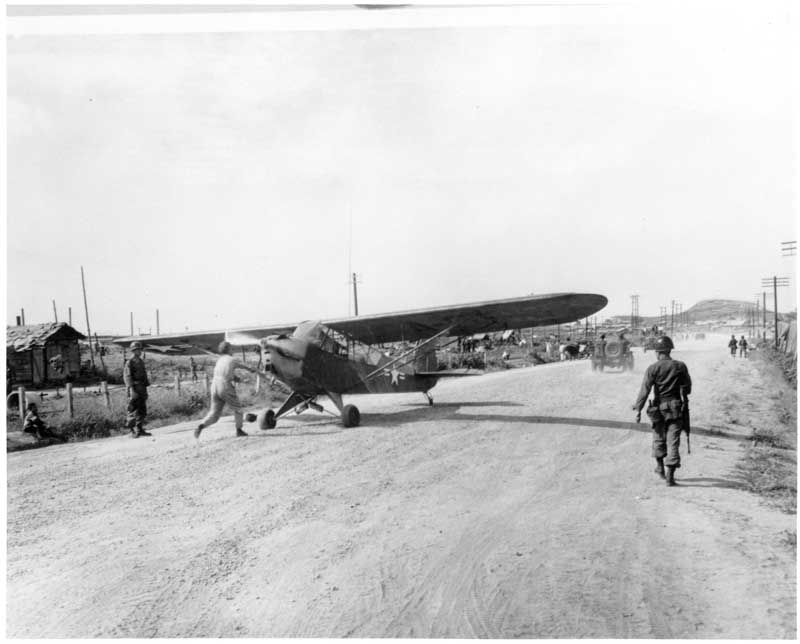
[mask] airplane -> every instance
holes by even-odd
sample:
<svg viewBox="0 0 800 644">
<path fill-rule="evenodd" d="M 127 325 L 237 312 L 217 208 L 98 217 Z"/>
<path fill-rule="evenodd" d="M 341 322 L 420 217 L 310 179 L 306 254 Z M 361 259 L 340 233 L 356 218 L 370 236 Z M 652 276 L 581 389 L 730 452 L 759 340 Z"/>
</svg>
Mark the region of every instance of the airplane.
<svg viewBox="0 0 800 644">
<path fill-rule="evenodd" d="M 273 378 L 290 393 L 278 410 L 267 409 L 254 416 L 261 430 L 274 429 L 278 419 L 293 411 L 299 413 L 309 409 L 330 413 L 316 399 L 325 395 L 333 402 L 346 428 L 360 425 L 360 412 L 354 404 L 344 404 L 343 396 L 353 394 L 422 392 L 430 405 L 434 404 L 430 391 L 440 378 L 473 375 L 475 371 L 439 369 L 435 350 L 470 335 L 512 329 L 563 324 L 589 317 L 605 307 L 608 298 L 598 294 L 557 293 L 373 315 L 365 315 L 321 321 L 313 320 L 299 323 L 203 332 L 114 338 L 114 344 L 126 347 L 134 341 L 142 342 L 145 349 L 174 353 L 194 351 L 215 352 L 219 343 L 225 339 L 233 345 L 260 347 Z M 379 346 L 389 343 L 406 343 L 411 346 L 394 355 Z"/>
</svg>

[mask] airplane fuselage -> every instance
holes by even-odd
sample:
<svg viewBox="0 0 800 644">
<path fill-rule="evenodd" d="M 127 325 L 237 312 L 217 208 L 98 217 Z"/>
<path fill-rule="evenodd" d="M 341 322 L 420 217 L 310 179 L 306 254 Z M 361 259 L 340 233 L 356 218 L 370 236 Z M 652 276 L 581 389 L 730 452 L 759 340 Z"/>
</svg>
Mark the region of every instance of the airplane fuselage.
<svg viewBox="0 0 800 644">
<path fill-rule="evenodd" d="M 372 360 L 353 358 L 326 350 L 303 338 L 291 337 L 269 338 L 265 344 L 270 354 L 271 366 L 278 378 L 298 393 L 311 396 L 332 392 L 340 394 L 426 392 L 437 383 L 436 376 L 415 374 L 413 367 L 392 365 L 392 357 L 372 354 Z"/>
</svg>

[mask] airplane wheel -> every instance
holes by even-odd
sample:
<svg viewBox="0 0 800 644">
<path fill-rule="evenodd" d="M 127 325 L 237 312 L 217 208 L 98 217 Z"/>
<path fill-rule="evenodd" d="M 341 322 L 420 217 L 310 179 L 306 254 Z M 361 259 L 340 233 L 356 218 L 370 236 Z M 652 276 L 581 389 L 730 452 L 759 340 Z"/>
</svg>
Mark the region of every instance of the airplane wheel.
<svg viewBox="0 0 800 644">
<path fill-rule="evenodd" d="M 355 427 L 359 425 L 360 421 L 360 413 L 357 407 L 353 405 L 345 405 L 342 411 L 342 419 L 344 427 Z"/>
<path fill-rule="evenodd" d="M 275 413 L 273 409 L 268 409 L 259 413 L 257 418 L 258 424 L 259 429 L 263 430 L 267 430 L 274 429 L 276 425 Z"/>
</svg>

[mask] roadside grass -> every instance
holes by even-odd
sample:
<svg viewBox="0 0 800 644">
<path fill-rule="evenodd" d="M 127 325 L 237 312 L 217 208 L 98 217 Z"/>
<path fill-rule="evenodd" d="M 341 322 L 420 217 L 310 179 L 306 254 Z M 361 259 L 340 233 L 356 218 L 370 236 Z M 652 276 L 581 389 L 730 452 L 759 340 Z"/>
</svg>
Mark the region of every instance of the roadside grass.
<svg viewBox="0 0 800 644">
<path fill-rule="evenodd" d="M 791 514 L 796 514 L 797 494 L 797 405 L 796 380 L 792 381 L 793 370 L 787 368 L 786 356 L 766 349 L 752 356 L 753 362 L 769 382 L 775 383 L 776 392 L 768 396 L 776 424 L 754 428 L 750 438 L 751 443 L 737 467 L 739 476 L 747 489 L 762 496 L 782 511 Z M 796 533 L 788 538 L 796 548 Z"/>
<path fill-rule="evenodd" d="M 43 420 L 55 432 L 67 436 L 71 442 L 124 434 L 129 431 L 125 426 L 127 399 L 123 396 L 112 397 L 111 408 L 107 407 L 102 396 L 86 396 L 75 405 L 72 419 L 63 407 L 50 413 L 42 413 Z M 150 387 L 148 392 L 146 428 L 150 429 L 201 418 L 209 411 L 208 394 L 199 389 L 183 388 L 179 393 L 176 389 L 163 386 Z M 264 387 L 257 395 L 249 385 L 240 388 L 239 398 L 246 406 L 255 409 L 276 406 L 285 395 L 282 391 Z M 19 422 L 16 415 L 12 417 L 7 415 L 7 424 Z M 46 441 L 36 445 L 26 445 L 26 447 L 43 447 L 50 444 Z"/>
</svg>

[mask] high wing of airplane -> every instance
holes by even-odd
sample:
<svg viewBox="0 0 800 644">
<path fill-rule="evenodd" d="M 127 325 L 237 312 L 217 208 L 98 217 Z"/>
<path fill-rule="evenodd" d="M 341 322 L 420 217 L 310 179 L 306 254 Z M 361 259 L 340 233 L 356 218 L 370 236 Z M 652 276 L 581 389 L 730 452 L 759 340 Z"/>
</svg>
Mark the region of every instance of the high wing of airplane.
<svg viewBox="0 0 800 644">
<path fill-rule="evenodd" d="M 568 323 L 591 316 L 607 305 L 607 297 L 595 294 L 559 293 L 382 314 L 303 322 L 296 324 L 240 328 L 223 331 L 117 338 L 114 343 L 125 346 L 136 340 L 142 342 L 146 349 L 188 347 L 212 352 L 223 339 L 241 346 L 259 346 L 268 355 L 271 373 L 290 393 L 278 411 L 265 410 L 257 416 L 260 429 L 273 429 L 278 419 L 291 411 L 324 410 L 317 400 L 318 396 L 327 396 L 337 408 L 346 427 L 360 424 L 360 413 L 354 405 L 345 405 L 342 398 L 344 394 L 422 392 L 430 405 L 434 402 L 429 392 L 441 377 L 464 375 L 464 370 L 448 371 L 440 370 L 436 361 L 436 347 L 447 338 L 456 338 L 479 333 Z M 405 342 L 409 348 L 393 355 L 377 345 Z"/>
</svg>

